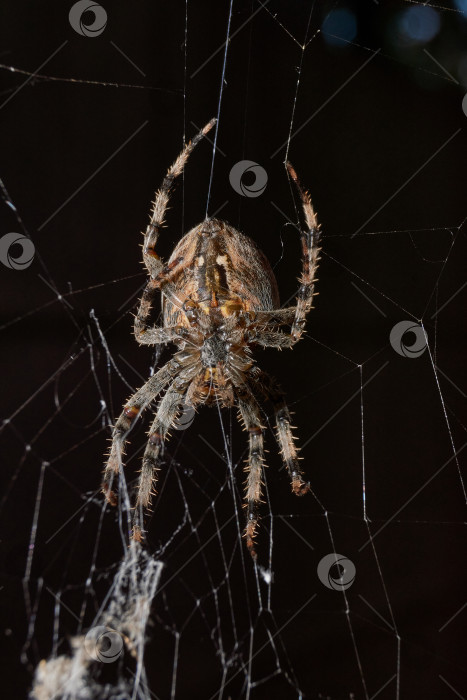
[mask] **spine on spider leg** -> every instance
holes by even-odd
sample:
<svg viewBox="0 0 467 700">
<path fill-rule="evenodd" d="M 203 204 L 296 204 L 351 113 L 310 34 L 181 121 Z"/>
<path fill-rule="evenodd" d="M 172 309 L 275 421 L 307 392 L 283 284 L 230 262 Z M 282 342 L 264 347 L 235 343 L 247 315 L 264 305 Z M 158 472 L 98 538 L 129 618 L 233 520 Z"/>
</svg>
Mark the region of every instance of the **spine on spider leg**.
<svg viewBox="0 0 467 700">
<path fill-rule="evenodd" d="M 157 481 L 157 474 L 160 469 L 159 465 L 164 444 L 164 434 L 153 430 L 149 436 L 142 463 L 137 494 L 132 523 L 132 540 L 140 543 L 144 541 L 144 512 L 151 504 L 151 498 L 155 493 L 155 485 Z"/>
<path fill-rule="evenodd" d="M 293 493 L 300 496 L 305 495 L 310 489 L 310 484 L 303 479 L 303 473 L 300 467 L 298 454 L 299 450 L 295 444 L 296 438 L 292 435 L 291 415 L 284 401 L 278 409 L 276 413 L 276 428 L 278 441 L 281 446 L 281 454 L 287 467 L 291 480 Z"/>
<path fill-rule="evenodd" d="M 116 505 L 117 500 L 116 493 L 112 490 L 113 482 L 123 466 L 123 458 L 125 451 L 125 440 L 137 417 L 142 414 L 151 402 L 167 384 L 178 369 L 178 363 L 173 358 L 142 386 L 126 403 L 122 412 L 117 420 L 112 433 L 112 442 L 110 451 L 104 471 L 102 482 L 102 491 L 111 505 Z"/>
<path fill-rule="evenodd" d="M 246 490 L 246 499 L 247 521 L 244 534 L 247 548 L 254 560 L 256 560 L 257 556 L 255 548 L 255 538 L 258 525 L 258 508 L 262 500 L 261 488 L 263 484 L 262 477 L 262 472 L 264 464 L 263 449 L 263 429 L 259 426 L 248 427 L 249 437 L 249 456 L 245 470 L 247 471 Z"/>
<path fill-rule="evenodd" d="M 248 510 L 247 519 L 247 524 L 245 528 L 244 536 L 246 541 L 246 546 L 250 554 L 254 561 L 258 560 L 257 559 L 257 555 L 255 547 L 255 540 L 258 523 L 257 506 L 253 503 L 247 503 Z"/>
<path fill-rule="evenodd" d="M 159 462 L 166 435 L 162 432 L 152 431 L 149 436 L 143 459 L 138 490 L 137 496 L 136 505 L 146 508 L 151 504 L 151 496 L 156 493 L 154 489 L 157 479 L 157 473 L 160 469 Z"/>
<path fill-rule="evenodd" d="M 148 326 L 151 315 L 151 305 L 154 294 L 154 286 L 150 281 L 146 287 L 141 298 L 137 314 L 134 317 L 134 333 L 137 341 L 141 343 L 143 342 L 143 338 Z"/>
<path fill-rule="evenodd" d="M 213 118 L 204 126 L 192 140 L 187 143 L 182 151 L 172 165 L 170 166 L 164 179 L 161 187 L 156 196 L 155 202 L 153 204 L 154 207 L 159 204 L 158 200 L 161 196 L 161 204 L 163 205 L 162 216 L 165 211 L 168 201 L 170 191 L 175 179 L 182 174 L 186 163 L 189 157 L 198 144 L 202 139 L 212 128 L 216 124 L 217 119 Z M 157 211 L 154 208 L 151 221 L 158 220 Z M 161 226 L 164 222 L 160 221 Z"/>
<path fill-rule="evenodd" d="M 130 429 L 134 421 L 141 411 L 136 405 L 132 406 L 126 406 L 117 421 L 113 430 L 112 437 L 111 448 L 104 471 L 102 481 L 102 491 L 110 505 L 115 506 L 117 503 L 117 497 L 113 488 L 113 482 L 119 473 L 125 451 L 125 436 Z"/>
<path fill-rule="evenodd" d="M 303 479 L 304 474 L 300 467 L 299 460 L 303 459 L 298 456 L 299 449 L 295 444 L 296 439 L 292 432 L 291 415 L 286 402 L 285 394 L 275 378 L 269 376 L 266 372 L 261 372 L 258 378 L 258 387 L 263 393 L 265 397 L 270 399 L 274 408 L 276 427 L 276 438 L 280 448 L 280 452 L 291 479 L 292 491 L 295 495 L 304 495 L 310 491 L 310 484 Z"/>
<path fill-rule="evenodd" d="M 183 150 L 169 169 L 161 187 L 161 191 L 169 193 L 170 190 L 174 181 L 183 171 L 186 163 L 189 157 L 198 144 L 203 138 L 212 128 L 216 124 L 217 119 L 213 118 L 203 127 L 193 139 L 186 144 Z"/>
<path fill-rule="evenodd" d="M 311 198 L 309 192 L 303 189 L 302 185 L 294 168 L 290 162 L 286 162 L 287 169 L 297 188 L 304 206 L 304 212 L 309 229 L 315 231 L 318 238 L 319 238 L 319 225 L 317 220 L 317 216 L 312 205 Z"/>
<path fill-rule="evenodd" d="M 155 251 L 160 229 L 163 225 L 164 221 L 164 216 L 167 208 L 172 187 L 176 178 L 180 176 L 190 155 L 199 142 L 210 130 L 215 124 L 217 120 L 213 117 L 200 131 L 184 148 L 180 154 L 168 170 L 160 188 L 156 193 L 152 206 L 150 218 L 150 222 L 147 226 L 143 248 L 143 256 L 146 264 L 151 273 L 155 276 L 159 273 L 162 267 L 162 263 L 159 256 Z"/>
<path fill-rule="evenodd" d="M 313 297 L 317 295 L 313 288 L 318 280 L 315 276 L 318 268 L 320 247 L 319 246 L 321 235 L 320 227 L 317 220 L 317 216 L 313 208 L 310 195 L 302 187 L 297 174 L 291 163 L 287 162 L 287 169 L 296 186 L 301 198 L 304 213 L 308 229 L 301 232 L 302 250 L 302 272 L 299 278 L 300 286 L 297 297 L 297 303 L 296 316 L 292 328 L 291 335 L 294 343 L 298 341 L 303 333 L 306 322 L 306 317 L 312 306 Z"/>
<path fill-rule="evenodd" d="M 144 453 L 137 491 L 134 523 L 132 538 L 142 542 L 143 535 L 142 530 L 143 519 L 141 514 L 151 505 L 151 500 L 157 480 L 157 472 L 159 471 L 165 442 L 169 439 L 171 426 L 173 426 L 180 411 L 180 405 L 183 401 L 186 388 L 186 382 L 181 382 L 178 389 L 174 389 L 172 384 L 160 403 L 153 422 L 149 431 L 147 445 Z"/>
</svg>

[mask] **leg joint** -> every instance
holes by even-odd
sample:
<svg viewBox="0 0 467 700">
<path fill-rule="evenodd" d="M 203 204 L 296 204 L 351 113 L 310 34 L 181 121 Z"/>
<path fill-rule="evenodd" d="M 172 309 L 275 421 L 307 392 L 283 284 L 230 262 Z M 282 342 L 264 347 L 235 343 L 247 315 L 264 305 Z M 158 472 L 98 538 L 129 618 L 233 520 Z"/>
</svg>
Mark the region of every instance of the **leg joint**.
<svg viewBox="0 0 467 700">
<path fill-rule="evenodd" d="M 159 433 L 157 432 L 153 432 L 149 437 L 148 442 L 152 445 L 156 446 L 160 446 L 161 445 L 163 440 L 163 436 Z"/>
</svg>

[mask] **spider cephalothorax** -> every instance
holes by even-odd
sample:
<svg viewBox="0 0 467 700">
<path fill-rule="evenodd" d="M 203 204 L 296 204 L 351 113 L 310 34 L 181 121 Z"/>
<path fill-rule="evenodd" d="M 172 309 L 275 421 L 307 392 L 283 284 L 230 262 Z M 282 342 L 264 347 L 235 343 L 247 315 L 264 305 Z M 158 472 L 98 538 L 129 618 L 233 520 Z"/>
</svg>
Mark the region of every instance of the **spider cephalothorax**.
<svg viewBox="0 0 467 700">
<path fill-rule="evenodd" d="M 209 218 L 194 228 L 179 241 L 168 262 L 164 264 L 155 250 L 174 179 L 181 173 L 191 151 L 216 122 L 212 119 L 197 136 L 187 145 L 169 170 L 155 199 L 150 222 L 145 233 L 143 256 L 150 278 L 143 295 L 135 322 L 135 338 L 142 344 L 154 345 L 172 342 L 179 347 L 171 359 L 129 399 L 113 430 L 111 449 L 104 474 L 103 490 L 111 504 L 117 502 L 111 483 L 120 470 L 126 437 L 135 419 L 166 389 L 159 403 L 144 455 L 136 502 L 133 538 L 142 539 L 141 511 L 149 505 L 163 444 L 183 405 L 194 406 L 216 403 L 222 406 L 237 405 L 244 425 L 249 434 L 249 454 L 246 489 L 247 522 L 245 533 L 248 548 L 255 559 L 254 540 L 258 518 L 257 511 L 260 500 L 263 462 L 263 429 L 259 405 L 254 395 L 260 394 L 271 400 L 275 410 L 277 439 L 291 478 L 293 492 L 298 495 L 306 493 L 310 487 L 303 479 L 291 430 L 289 412 L 282 392 L 274 381 L 255 364 L 252 353 L 255 346 L 283 348 L 292 347 L 301 337 L 314 294 L 314 278 L 319 257 L 319 229 L 309 196 L 301 187 L 294 169 L 287 163 L 288 172 L 296 184 L 301 197 L 308 228 L 302 232 L 302 272 L 296 305 L 280 309 L 276 280 L 268 261 L 252 240 L 223 221 Z M 149 326 L 153 297 L 159 290 L 163 295 L 163 327 Z"/>
</svg>

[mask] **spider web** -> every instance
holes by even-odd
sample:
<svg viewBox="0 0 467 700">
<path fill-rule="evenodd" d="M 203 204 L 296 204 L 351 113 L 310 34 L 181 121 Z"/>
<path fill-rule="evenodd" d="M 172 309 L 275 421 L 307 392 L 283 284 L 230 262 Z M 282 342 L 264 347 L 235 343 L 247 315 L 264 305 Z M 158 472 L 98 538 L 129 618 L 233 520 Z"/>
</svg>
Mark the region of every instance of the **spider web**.
<svg viewBox="0 0 467 700">
<path fill-rule="evenodd" d="M 467 81 L 464 4 L 381 3 L 249 2 L 231 2 L 130 8 L 106 7 L 107 25 L 97 37 L 80 35 L 57 2 L 46 16 L 28 7 L 29 25 L 10 4 L 5 6 L 2 102 L 4 157 L 1 179 L 2 236 L 13 231 L 34 241 L 34 259 L 22 269 L 11 269 L 21 252 L 13 241 L 0 269 L 6 281 L 1 325 L 6 410 L 0 436 L 4 458 L 2 500 L 2 601 L 6 697 L 63 698 L 345 698 L 464 697 L 467 689 L 460 639 L 466 604 L 459 568 L 465 521 L 465 388 L 462 380 L 465 288 L 464 117 L 461 104 Z M 159 243 L 166 258 L 182 234 L 208 215 L 224 218 L 256 240 L 275 268 L 283 304 L 293 303 L 299 266 L 298 232 L 303 216 L 282 164 L 289 157 L 312 196 L 324 232 L 316 308 L 310 314 L 307 334 L 292 352 L 258 352 L 258 364 L 278 378 L 286 390 L 312 495 L 296 500 L 278 455 L 270 406 L 263 406 L 267 461 L 256 566 L 243 546 L 243 490 L 246 441 L 233 410 L 204 409 L 177 426 L 167 444 L 144 548 L 130 541 L 130 503 L 152 410 L 132 429 L 117 509 L 105 505 L 98 486 L 111 428 L 125 401 L 171 353 L 137 347 L 131 325 L 145 279 L 139 246 L 153 192 L 184 143 L 213 116 L 219 117 L 216 132 L 193 153 L 172 202 Z M 258 197 L 239 195 L 229 174 L 242 159 L 260 164 L 260 174 L 242 184 L 252 188 L 266 172 L 268 186 Z M 425 23 L 439 29 L 431 38 L 413 40 Z M 412 7 L 425 15 L 406 15 Z"/>
</svg>

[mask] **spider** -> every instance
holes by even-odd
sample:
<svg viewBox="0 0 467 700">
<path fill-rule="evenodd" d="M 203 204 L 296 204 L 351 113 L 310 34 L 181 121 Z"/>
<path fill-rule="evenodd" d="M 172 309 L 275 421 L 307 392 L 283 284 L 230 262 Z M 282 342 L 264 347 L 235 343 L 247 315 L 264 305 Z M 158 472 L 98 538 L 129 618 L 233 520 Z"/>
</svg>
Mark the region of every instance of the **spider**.
<svg viewBox="0 0 467 700">
<path fill-rule="evenodd" d="M 113 506 L 118 501 L 111 485 L 118 474 L 124 453 L 126 437 L 137 419 L 165 389 L 148 434 L 136 496 L 132 538 L 140 542 L 143 538 L 142 524 L 144 511 L 150 504 L 164 443 L 183 405 L 195 407 L 201 404 L 239 407 L 239 416 L 249 436 L 245 505 L 247 515 L 244 535 L 250 555 L 256 560 L 255 540 L 261 496 L 263 457 L 263 429 L 257 394 L 272 401 L 275 414 L 277 441 L 291 480 L 292 493 L 303 496 L 311 487 L 304 479 L 292 433 L 290 414 L 282 391 L 274 380 L 257 366 L 251 353 L 254 347 L 292 348 L 302 337 L 307 315 L 312 307 L 315 278 L 319 257 L 320 228 L 308 193 L 302 189 L 294 168 L 287 162 L 287 169 L 300 195 L 307 226 L 300 234 L 302 247 L 302 271 L 295 305 L 280 309 L 277 284 L 269 262 L 252 240 L 225 222 L 209 217 L 186 234 L 177 244 L 166 264 L 155 250 L 175 179 L 180 176 L 191 153 L 216 122 L 213 118 L 184 148 L 169 170 L 155 196 L 149 224 L 144 234 L 143 259 L 149 275 L 149 280 L 142 296 L 134 325 L 135 338 L 141 345 L 175 344 L 179 350 L 127 402 L 113 429 L 111 446 L 103 476 L 103 493 Z M 159 290 L 162 295 L 163 327 L 150 325 L 152 301 Z"/>
</svg>

